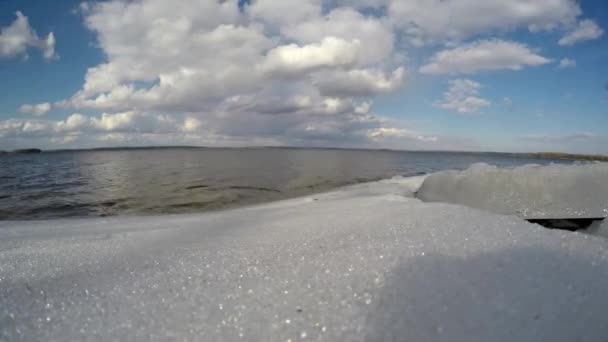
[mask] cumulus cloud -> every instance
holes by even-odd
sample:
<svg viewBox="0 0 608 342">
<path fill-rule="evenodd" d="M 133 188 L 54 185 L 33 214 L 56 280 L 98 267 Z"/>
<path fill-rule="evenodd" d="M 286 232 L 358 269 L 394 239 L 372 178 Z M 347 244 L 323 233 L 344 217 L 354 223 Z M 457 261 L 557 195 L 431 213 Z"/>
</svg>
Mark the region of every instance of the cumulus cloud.
<svg viewBox="0 0 608 342">
<path fill-rule="evenodd" d="M 222 111 L 202 115 L 190 113 L 182 116 L 171 116 L 130 111 L 112 114 L 106 113 L 96 116 L 91 116 L 75 113 L 63 120 L 21 119 L 0 120 L 0 138 L 7 142 L 25 139 L 30 142 L 47 141 L 46 147 L 68 145 L 87 146 L 132 144 L 143 145 L 174 144 L 195 144 L 219 146 L 283 145 L 352 147 L 389 146 L 396 148 L 427 148 L 431 145 L 446 148 L 451 144 L 441 145 L 443 137 L 422 133 L 406 128 L 400 123 L 369 113 L 369 103 L 346 104 L 335 101 L 329 101 L 314 113 L 298 111 L 289 115 L 269 115 L 256 112 Z"/>
<path fill-rule="evenodd" d="M 401 67 L 388 74 L 378 70 L 362 69 L 349 70 L 345 72 L 323 73 L 317 76 L 316 83 L 322 96 L 341 97 L 366 97 L 373 96 L 378 94 L 391 92 L 401 87 L 405 79 L 405 69 Z"/>
<path fill-rule="evenodd" d="M 170 117 L 186 117 L 174 126 L 172 134 L 204 135 L 224 142 L 243 140 L 304 144 L 305 139 L 312 143 L 338 144 L 343 143 L 363 144 L 372 142 L 369 133 L 379 128 L 390 128 L 392 124 L 372 113 L 371 100 L 374 96 L 398 90 L 405 82 L 405 58 L 395 49 L 396 41 L 394 27 L 386 18 L 365 14 L 352 7 L 325 8 L 321 0 L 253 1 L 240 8 L 236 1 L 213 1 L 183 0 L 177 5 L 161 0 L 146 0 L 130 2 L 114 0 L 103 2 L 91 2 L 81 11 L 87 27 L 97 35 L 100 47 L 108 59 L 88 70 L 82 88 L 71 97 L 58 103 L 64 109 L 95 110 L 111 113 L 138 113 L 137 118 L 127 114 L 106 119 L 107 114 L 86 121 L 86 127 L 111 127 L 115 134 L 118 127 L 129 127 L 118 133 L 125 134 L 144 124 L 142 115 L 149 112 L 148 119 L 157 115 L 152 113 L 173 113 Z"/>
<path fill-rule="evenodd" d="M 264 71 L 271 73 L 277 73 L 287 75 L 299 75 L 324 68 L 347 67 L 355 65 L 362 47 L 359 40 L 348 41 L 334 37 L 326 37 L 320 43 L 301 46 L 294 44 L 280 46 L 271 50 L 268 54 L 262 67 Z"/>
<path fill-rule="evenodd" d="M 549 63 L 552 61 L 536 53 L 525 45 L 517 42 L 494 39 L 495 40 L 482 40 L 441 51 L 435 54 L 427 64 L 423 65 L 420 69 L 420 73 L 437 75 L 444 74 L 472 74 L 484 71 L 503 70 L 520 70 L 527 66 L 537 66 Z"/>
<path fill-rule="evenodd" d="M 352 9 L 340 8 L 323 14 L 321 1 L 254 1 L 241 10 L 235 1 L 223 2 L 183 0 L 178 7 L 160 0 L 148 0 L 135 2 L 112 1 L 91 4 L 86 12 L 86 25 L 98 35 L 100 45 L 108 57 L 108 61 L 89 69 L 82 89 L 63 104 L 79 109 L 89 108 L 107 111 L 117 111 L 134 109 L 147 111 L 206 112 L 217 110 L 225 100 L 235 96 L 250 97 L 266 95 L 279 88 L 283 98 L 320 92 L 317 81 L 323 73 L 335 75 L 349 75 L 353 81 L 359 81 L 369 94 L 396 90 L 400 84 L 400 73 L 383 78 L 378 70 L 402 70 L 394 49 L 394 38 L 390 26 L 382 19 L 366 16 Z M 335 92 L 328 97 L 337 97 Z"/>
<path fill-rule="evenodd" d="M 393 128 L 379 128 L 374 130 L 369 133 L 370 138 L 377 140 L 381 140 L 389 138 L 408 138 L 420 141 L 427 142 L 437 142 L 439 138 L 436 136 L 422 134 L 405 129 Z"/>
<path fill-rule="evenodd" d="M 181 123 L 171 116 L 163 115 L 158 115 L 129 111 L 130 112 L 112 113 L 104 113 L 99 116 L 87 116 L 82 114 L 76 113 L 69 116 L 64 120 L 20 119 L 12 119 L 0 121 L 0 137 L 31 136 L 38 136 L 51 137 L 64 134 L 105 133 L 166 133 L 179 131 L 180 126 L 186 124 L 192 126 L 192 123 L 188 123 L 188 118 Z"/>
<path fill-rule="evenodd" d="M 19 109 L 20 112 L 23 113 L 31 114 L 35 116 L 43 116 L 47 114 L 52 108 L 51 104 L 47 102 L 43 103 L 33 105 L 31 104 L 26 104 L 22 105 Z"/>
<path fill-rule="evenodd" d="M 576 67 L 577 64 L 575 60 L 568 58 L 563 58 L 561 61 L 560 59 L 559 68 L 563 69 L 568 68 L 572 68 Z"/>
<path fill-rule="evenodd" d="M 201 121 L 196 118 L 192 117 L 186 117 L 183 124 L 182 129 L 183 131 L 188 132 L 195 132 L 200 131 L 202 125 Z"/>
<path fill-rule="evenodd" d="M 384 2 L 388 7 L 388 12 L 397 25 L 401 26 L 405 33 L 420 43 L 432 41 L 459 41 L 476 35 L 514 30 L 522 27 L 534 32 L 541 30 L 550 30 L 572 24 L 582 12 L 578 2 L 569 0 L 486 0 L 482 1 L 476 0 L 393 0 Z"/>
<path fill-rule="evenodd" d="M 0 27 L 0 58 L 28 57 L 28 49 L 32 48 L 40 50 L 43 56 L 46 60 L 51 60 L 57 57 L 55 50 L 55 38 L 53 32 L 49 33 L 45 38 L 40 38 L 30 25 L 27 17 L 18 11 L 16 14 L 16 19 L 8 26 L 4 27 Z"/>
<path fill-rule="evenodd" d="M 559 45 L 564 46 L 571 46 L 580 42 L 588 41 L 597 39 L 601 37 L 604 33 L 603 29 L 596 23 L 592 20 L 587 19 L 580 21 L 576 27 L 561 38 L 558 42 Z"/>
<path fill-rule="evenodd" d="M 64 120 L 6 120 L 2 122 L 4 135 L 39 136 L 45 134 L 57 142 L 76 142 L 88 137 L 106 142 L 140 142 L 152 137 L 158 144 L 178 141 L 214 145 L 292 144 L 296 145 L 365 146 L 402 142 L 438 146 L 445 138 L 423 133 L 375 114 L 373 104 L 376 96 L 397 91 L 416 77 L 408 63 L 411 46 L 442 47 L 418 70 L 424 74 L 440 75 L 469 74 L 494 70 L 516 70 L 550 63 L 550 59 L 524 44 L 506 40 L 481 39 L 524 28 L 532 32 L 570 29 L 578 24 L 582 13 L 579 3 L 569 0 L 375 0 L 284 0 L 220 1 L 182 0 L 175 2 L 160 0 L 109 0 L 84 2 L 78 10 L 86 26 L 95 36 L 105 60 L 87 69 L 81 88 L 68 98 L 57 101 L 54 106 L 70 112 L 105 113 L 94 115 L 73 114 Z M 479 95 L 480 84 L 469 80 L 453 80 L 438 107 L 463 113 L 474 113 L 491 104 Z M 54 56 L 54 35 L 38 39 L 27 23 L 29 35 L 47 44 L 26 44 L 11 56 L 25 55 L 28 48 L 41 48 L 46 56 Z M 37 104 L 21 107 L 23 112 L 41 115 L 49 111 Z M 479 39 L 472 43 L 462 44 L 472 39 Z M 17 22 L 28 19 L 18 16 Z"/>
<path fill-rule="evenodd" d="M 482 87 L 480 83 L 467 79 L 458 79 L 449 81 L 449 89 L 444 93 L 444 97 L 442 101 L 436 103 L 437 106 L 443 109 L 450 110 L 463 114 L 477 113 L 482 108 L 491 105 L 490 101 L 484 99 L 479 97 L 479 91 Z"/>
<path fill-rule="evenodd" d="M 253 18 L 259 19 L 279 27 L 297 22 L 300 22 L 319 17 L 321 14 L 321 8 L 322 0 L 316 0 L 286 1 L 266 0 L 257 0 L 252 2 L 247 7 Z"/>
<path fill-rule="evenodd" d="M 287 39 L 292 39 L 307 44 L 316 43 L 326 37 L 339 37 L 348 41 L 359 41 L 362 48 L 358 53 L 359 63 L 367 65 L 379 63 L 399 62 L 399 56 L 395 52 L 395 35 L 394 28 L 386 18 L 380 18 L 373 16 L 365 16 L 352 8 L 339 7 L 331 10 L 326 15 L 307 18 L 305 21 L 291 23 L 283 27 L 281 31 Z"/>
</svg>

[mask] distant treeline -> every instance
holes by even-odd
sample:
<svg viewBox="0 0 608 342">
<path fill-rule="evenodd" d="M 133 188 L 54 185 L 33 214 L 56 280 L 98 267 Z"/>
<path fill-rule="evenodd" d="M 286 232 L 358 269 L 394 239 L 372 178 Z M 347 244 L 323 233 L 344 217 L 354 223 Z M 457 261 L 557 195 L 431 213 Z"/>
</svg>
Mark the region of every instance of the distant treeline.
<svg viewBox="0 0 608 342">
<path fill-rule="evenodd" d="M 32 154 L 39 153 L 43 152 L 39 149 L 17 149 L 19 150 L 7 151 L 1 151 L 0 149 L 0 155 L 11 154 Z"/>
<path fill-rule="evenodd" d="M 571 154 L 567 153 L 551 152 L 541 152 L 537 153 L 528 153 L 514 154 L 516 155 L 520 155 L 538 158 L 558 159 L 571 160 L 575 160 L 598 161 L 608 161 L 608 156 L 600 155 Z"/>
<path fill-rule="evenodd" d="M 68 149 L 48 150 L 45 152 L 63 152 L 86 151 L 108 151 L 131 150 L 140 150 L 179 149 L 310 149 L 333 150 L 354 150 L 373 151 L 374 149 L 327 148 L 303 147 L 273 146 L 243 147 L 229 148 L 231 147 L 210 147 L 188 146 L 140 146 L 136 147 L 106 147 L 86 149 Z M 575 154 L 555 152 L 516 153 L 488 152 L 447 151 L 413 151 L 385 149 L 375 149 L 379 151 L 423 153 L 456 153 L 479 154 L 492 154 L 509 155 L 515 157 L 523 157 L 570 160 L 599 161 L 608 161 L 608 156 L 604 155 L 597 155 Z M 10 151 L 4 151 L 0 150 L 0 155 L 17 154 L 34 154 L 43 152 L 39 149 L 35 148 L 29 149 L 21 149 Z"/>
</svg>

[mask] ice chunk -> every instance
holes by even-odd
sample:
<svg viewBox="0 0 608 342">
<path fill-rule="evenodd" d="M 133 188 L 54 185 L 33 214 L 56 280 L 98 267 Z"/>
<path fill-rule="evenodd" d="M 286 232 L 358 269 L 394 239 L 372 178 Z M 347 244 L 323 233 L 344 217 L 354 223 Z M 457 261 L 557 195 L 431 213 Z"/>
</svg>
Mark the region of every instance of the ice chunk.
<svg viewBox="0 0 608 342">
<path fill-rule="evenodd" d="M 437 203 L 425 203 L 406 195 L 412 189 L 408 181 L 392 180 L 353 187 L 331 193 L 215 213 L 146 217 L 24 222 L 0 222 L 0 341 L 138 340 L 281 341 L 293 340 L 334 341 L 600 341 L 608 336 L 605 313 L 608 302 L 608 250 L 604 239 L 575 233 L 548 230 L 513 216 L 502 216 L 460 206 Z"/>
<path fill-rule="evenodd" d="M 596 222 L 589 227 L 590 228 L 585 231 L 585 233 L 592 235 L 600 236 L 606 238 L 608 238 L 608 219 L 604 219 L 606 220 L 600 222 Z"/>
<path fill-rule="evenodd" d="M 418 198 L 428 202 L 444 202 L 464 205 L 501 214 L 516 214 L 526 218 L 557 218 L 606 217 L 608 213 L 608 163 L 591 163 L 578 165 L 530 165 L 509 169 L 501 169 L 485 164 L 474 164 L 466 171 L 447 171 L 434 174 L 426 179 L 417 194 Z"/>
</svg>

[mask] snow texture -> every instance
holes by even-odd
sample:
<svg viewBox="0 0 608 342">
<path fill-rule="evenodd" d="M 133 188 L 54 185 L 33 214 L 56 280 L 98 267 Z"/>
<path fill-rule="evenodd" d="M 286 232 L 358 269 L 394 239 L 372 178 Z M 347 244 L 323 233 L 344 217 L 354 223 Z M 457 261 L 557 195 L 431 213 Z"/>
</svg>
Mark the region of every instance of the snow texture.
<svg viewBox="0 0 608 342">
<path fill-rule="evenodd" d="M 608 303 L 608 250 L 605 239 L 583 234 L 548 230 L 513 216 L 497 215 L 451 204 L 425 203 L 411 197 L 424 178 L 396 179 L 354 186 L 328 193 L 222 212 L 154 217 L 133 217 L 0 223 L 0 340 L 13 341 L 124 340 L 335 341 L 605 341 L 608 337 L 605 313 Z"/>
<path fill-rule="evenodd" d="M 600 222 L 596 222 L 589 227 L 590 228 L 585 231 L 585 233 L 606 238 L 608 238 L 608 219 L 606 219 Z"/>
<path fill-rule="evenodd" d="M 596 218 L 608 216 L 608 163 L 594 163 L 571 165 L 529 165 L 508 169 L 502 169 L 482 163 L 473 165 L 465 171 L 447 171 L 439 172 L 428 177 L 417 194 L 418 198 L 428 202 L 443 202 L 463 205 L 502 214 L 515 214 L 528 219 L 555 218 L 580 218 L 591 217 Z"/>
</svg>

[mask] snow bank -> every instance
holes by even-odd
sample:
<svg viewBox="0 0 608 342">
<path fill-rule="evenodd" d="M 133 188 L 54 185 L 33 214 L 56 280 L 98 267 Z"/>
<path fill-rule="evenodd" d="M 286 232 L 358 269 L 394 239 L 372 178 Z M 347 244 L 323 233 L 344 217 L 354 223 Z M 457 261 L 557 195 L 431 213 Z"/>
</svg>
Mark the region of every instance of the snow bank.
<svg viewBox="0 0 608 342">
<path fill-rule="evenodd" d="M 501 214 L 515 214 L 527 218 L 563 218 L 604 217 L 608 216 L 608 163 L 594 163 L 579 165 L 550 165 L 546 166 L 530 165 L 509 169 L 501 169 L 485 164 L 475 164 L 465 171 L 447 171 L 434 174 L 427 178 L 417 194 L 418 198 L 428 202 L 444 202 L 464 205 Z"/>
<path fill-rule="evenodd" d="M 409 196 L 422 180 L 393 180 L 351 187 L 341 191 L 217 213 L 155 217 L 0 223 L 0 340 L 16 341 L 115 340 L 244 340 L 257 341 L 316 340 L 339 341 L 388 340 L 433 341 L 601 341 L 608 336 L 605 313 L 608 302 L 608 252 L 606 240 L 582 234 L 547 230 L 512 216 L 500 216 L 460 206 L 422 202 Z"/>
<path fill-rule="evenodd" d="M 587 234 L 604 237 L 604 238 L 608 238 L 608 219 L 605 220 L 600 222 L 596 222 L 589 227 L 590 228 L 583 232 Z"/>
</svg>

